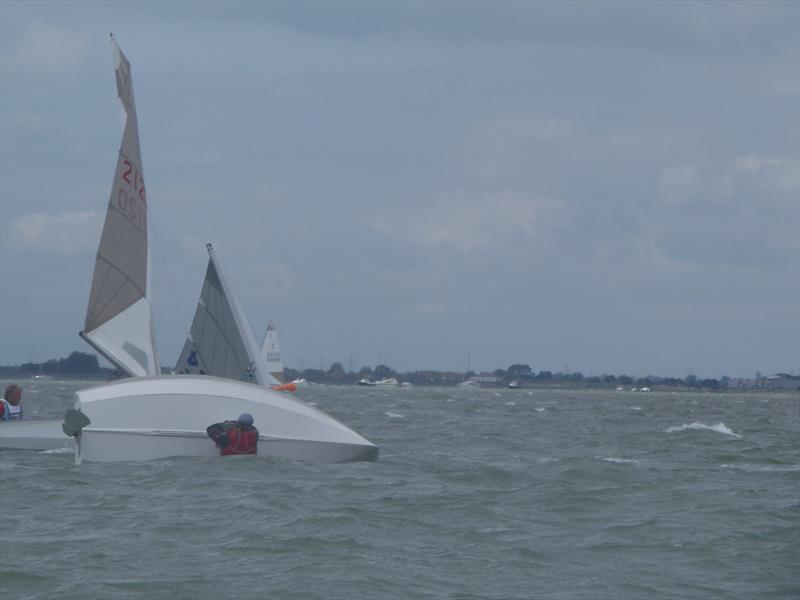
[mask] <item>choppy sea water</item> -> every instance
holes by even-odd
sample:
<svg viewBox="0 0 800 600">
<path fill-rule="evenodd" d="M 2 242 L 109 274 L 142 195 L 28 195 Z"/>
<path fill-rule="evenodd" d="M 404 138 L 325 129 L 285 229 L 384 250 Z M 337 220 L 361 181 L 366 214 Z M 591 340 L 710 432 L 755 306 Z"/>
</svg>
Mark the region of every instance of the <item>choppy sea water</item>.
<svg viewBox="0 0 800 600">
<path fill-rule="evenodd" d="M 312 386 L 297 393 L 382 447 L 378 463 L 322 465 L 256 457 L 180 458 L 138 463 L 74 465 L 69 454 L 0 451 L 0 597 L 4 599 L 274 598 L 610 599 L 797 599 L 800 595 L 800 397 L 796 394 L 719 394 L 429 388 L 400 389 Z M 25 415 L 59 416 L 73 403 L 71 394 L 85 382 L 25 382 Z"/>
</svg>

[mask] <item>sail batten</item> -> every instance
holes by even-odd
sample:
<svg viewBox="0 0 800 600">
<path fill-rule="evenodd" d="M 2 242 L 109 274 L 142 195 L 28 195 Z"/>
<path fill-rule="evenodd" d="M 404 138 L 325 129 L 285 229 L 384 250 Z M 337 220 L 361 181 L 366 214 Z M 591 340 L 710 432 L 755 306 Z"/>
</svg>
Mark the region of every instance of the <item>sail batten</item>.
<svg viewBox="0 0 800 600">
<path fill-rule="evenodd" d="M 132 376 L 160 374 L 154 338 L 149 292 L 149 258 L 147 205 L 130 64 L 112 37 L 112 48 L 115 60 L 115 71 L 118 95 L 125 111 L 125 123 L 112 185 L 109 197 L 103 231 L 98 249 L 82 337 L 125 373 Z"/>
</svg>

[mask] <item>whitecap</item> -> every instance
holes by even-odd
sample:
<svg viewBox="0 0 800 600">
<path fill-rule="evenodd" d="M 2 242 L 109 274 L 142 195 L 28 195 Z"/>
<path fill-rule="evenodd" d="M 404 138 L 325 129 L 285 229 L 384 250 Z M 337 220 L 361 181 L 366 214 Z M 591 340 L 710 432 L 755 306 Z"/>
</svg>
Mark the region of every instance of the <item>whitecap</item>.
<svg viewBox="0 0 800 600">
<path fill-rule="evenodd" d="M 711 425 L 707 425 L 703 423 L 693 422 L 690 424 L 685 424 L 678 426 L 672 426 L 663 431 L 666 433 L 671 433 L 689 430 L 706 430 L 715 431 L 722 434 L 734 437 L 741 437 L 741 435 L 735 433 L 722 422 Z"/>
<path fill-rule="evenodd" d="M 61 448 L 44 450 L 39 452 L 41 454 L 74 454 L 74 449 L 66 447 Z"/>
<path fill-rule="evenodd" d="M 534 411 L 539 412 L 545 412 L 546 410 L 547 409 L 540 407 L 538 407 L 534 409 L 536 410 Z"/>
<path fill-rule="evenodd" d="M 642 407 L 638 406 L 631 406 L 630 408 L 631 410 L 640 411 L 642 410 Z"/>
<path fill-rule="evenodd" d="M 738 465 L 732 464 L 723 464 L 720 468 L 741 470 L 748 472 L 800 472 L 800 465 L 787 465 L 783 466 L 775 465 L 767 465 L 745 464 Z"/>
<path fill-rule="evenodd" d="M 633 459 L 627 459 L 611 457 L 603 457 L 595 456 L 593 458 L 607 462 L 622 464 L 637 464 L 641 461 Z"/>
<path fill-rule="evenodd" d="M 385 412 L 385 415 L 390 418 L 394 418 L 405 419 L 405 418 L 402 414 L 390 412 Z"/>
</svg>

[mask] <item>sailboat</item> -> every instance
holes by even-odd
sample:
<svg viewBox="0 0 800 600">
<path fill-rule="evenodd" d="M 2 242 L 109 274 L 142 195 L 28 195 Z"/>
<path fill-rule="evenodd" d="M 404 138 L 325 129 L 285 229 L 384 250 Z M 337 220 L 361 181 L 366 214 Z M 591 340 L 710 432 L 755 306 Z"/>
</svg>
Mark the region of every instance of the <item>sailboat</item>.
<svg viewBox="0 0 800 600">
<path fill-rule="evenodd" d="M 269 321 L 261 345 L 260 351 L 266 363 L 269 373 L 282 384 L 285 382 L 284 377 L 284 367 L 282 362 L 280 344 L 275 326 L 272 321 Z"/>
<path fill-rule="evenodd" d="M 142 460 L 173 456 L 215 456 L 219 452 L 204 430 L 212 423 L 234 418 L 245 411 L 251 414 L 260 432 L 258 453 L 262 455 L 327 462 L 376 461 L 379 448 L 325 413 L 262 387 L 269 373 L 262 367 L 251 330 L 242 323 L 236 324 L 255 363 L 244 381 L 202 375 L 160 376 L 150 301 L 149 250 L 147 232 L 147 204 L 130 65 L 112 36 L 118 94 L 126 113 L 124 132 L 95 267 L 85 325 L 80 336 L 129 378 L 77 391 L 74 409 L 69 409 L 61 426 L 63 433 L 73 437 L 76 463 L 82 460 L 109 461 Z M 53 430 L 49 423 L 45 432 L 32 431 L 27 440 L 21 432 L 8 436 L 17 439 L 5 446 L 6 427 L 0 433 L 4 447 L 31 447 L 51 442 Z M 235 300 L 231 311 L 236 318 L 241 312 Z M 210 249 L 211 265 L 215 259 Z"/>
<path fill-rule="evenodd" d="M 250 326 L 243 311 L 228 287 L 211 244 L 206 244 L 209 259 L 204 281 L 192 324 L 182 351 L 174 369 L 174 373 L 209 375 L 267 386 L 281 384 L 270 372 L 263 355 L 258 349 Z"/>
<path fill-rule="evenodd" d="M 270 322 L 262 348 L 258 348 L 245 314 L 227 284 L 212 245 L 206 244 L 209 260 L 204 281 L 192 324 L 182 351 L 173 371 L 178 374 L 208 375 L 247 382 L 283 391 L 293 391 L 297 388 L 292 384 L 282 384 L 275 374 L 282 374 L 279 350 L 273 350 L 279 343 Z M 272 351 L 264 353 L 264 347 L 272 337 Z M 276 369 L 276 355 L 280 373 Z"/>
<path fill-rule="evenodd" d="M 273 391 L 296 392 L 299 385 L 307 384 L 306 380 L 294 380 L 289 382 L 285 382 L 284 369 L 281 356 L 280 344 L 275 326 L 272 321 L 269 321 L 265 332 L 260 351 L 266 362 L 267 368 L 269 372 L 279 383 L 272 386 Z"/>
</svg>

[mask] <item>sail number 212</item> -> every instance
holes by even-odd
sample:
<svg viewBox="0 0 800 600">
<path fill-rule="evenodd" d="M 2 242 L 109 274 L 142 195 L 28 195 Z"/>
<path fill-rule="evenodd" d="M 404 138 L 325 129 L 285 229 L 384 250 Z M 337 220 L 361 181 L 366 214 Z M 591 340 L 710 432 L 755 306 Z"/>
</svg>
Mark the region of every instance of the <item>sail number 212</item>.
<svg viewBox="0 0 800 600">
<path fill-rule="evenodd" d="M 146 197 L 143 177 L 134 164 L 126 158 L 121 156 L 121 179 L 117 193 L 117 208 L 140 229 L 144 229 L 146 225 Z"/>
</svg>

